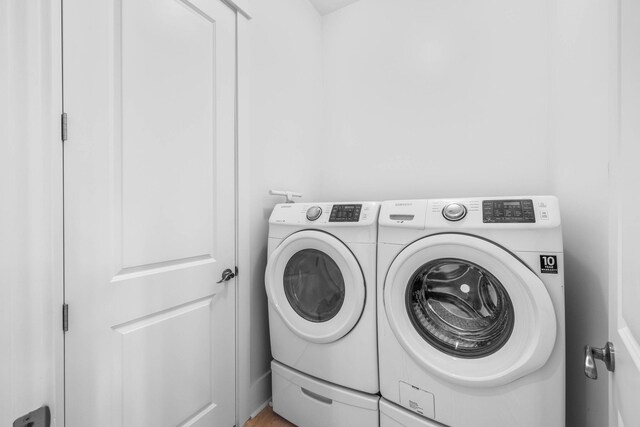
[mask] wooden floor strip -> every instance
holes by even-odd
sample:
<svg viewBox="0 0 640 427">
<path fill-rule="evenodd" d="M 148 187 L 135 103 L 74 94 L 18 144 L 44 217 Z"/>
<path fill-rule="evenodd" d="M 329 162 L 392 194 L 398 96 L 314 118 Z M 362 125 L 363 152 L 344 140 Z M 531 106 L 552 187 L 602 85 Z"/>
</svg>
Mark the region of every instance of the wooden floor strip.
<svg viewBox="0 0 640 427">
<path fill-rule="evenodd" d="M 266 406 L 257 416 L 249 420 L 245 423 L 244 427 L 297 427 L 291 423 L 284 419 L 274 412 L 270 406 Z"/>
</svg>

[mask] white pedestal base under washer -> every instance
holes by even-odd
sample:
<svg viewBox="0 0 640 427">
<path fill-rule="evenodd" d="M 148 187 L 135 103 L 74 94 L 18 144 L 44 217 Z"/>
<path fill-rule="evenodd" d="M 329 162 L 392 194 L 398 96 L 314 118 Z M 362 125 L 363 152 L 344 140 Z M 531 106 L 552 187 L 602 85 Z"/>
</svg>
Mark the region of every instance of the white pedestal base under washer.
<svg viewBox="0 0 640 427">
<path fill-rule="evenodd" d="M 378 308 L 380 385 L 382 397 L 419 415 L 450 427 L 541 426 L 563 427 L 565 422 L 565 345 L 563 255 L 560 215 L 557 199 L 549 196 L 540 197 L 476 198 L 452 200 L 423 200 L 384 202 L 380 212 L 378 244 Z"/>
<path fill-rule="evenodd" d="M 382 398 L 381 398 L 379 403 L 380 413 L 380 427 L 446 427 L 444 425 L 418 415 L 413 412 L 398 406 Z"/>
<path fill-rule="evenodd" d="M 375 427 L 379 425 L 378 395 L 371 395 L 342 387 L 308 376 L 289 368 L 272 360 L 273 409 L 276 413 L 291 422 L 301 427 Z"/>
<path fill-rule="evenodd" d="M 269 221 L 268 259 L 265 277 L 268 304 L 271 350 L 275 360 L 297 371 L 341 386 L 368 393 L 379 392 L 376 320 L 376 256 L 377 222 L 380 204 L 372 202 L 354 202 L 350 203 L 318 203 L 280 204 L 274 208 Z"/>
</svg>

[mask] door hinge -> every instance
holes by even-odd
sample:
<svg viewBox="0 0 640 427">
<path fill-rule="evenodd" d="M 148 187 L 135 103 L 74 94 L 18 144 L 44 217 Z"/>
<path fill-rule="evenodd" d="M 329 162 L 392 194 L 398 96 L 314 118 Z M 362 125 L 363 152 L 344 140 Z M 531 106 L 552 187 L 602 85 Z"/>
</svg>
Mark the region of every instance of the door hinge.
<svg viewBox="0 0 640 427">
<path fill-rule="evenodd" d="M 68 330 L 68 304 L 63 304 L 62 309 L 62 324 L 63 332 L 67 332 Z"/>
<path fill-rule="evenodd" d="M 62 113 L 61 118 L 61 138 L 63 142 L 67 140 L 68 135 L 67 126 L 67 113 Z"/>
</svg>

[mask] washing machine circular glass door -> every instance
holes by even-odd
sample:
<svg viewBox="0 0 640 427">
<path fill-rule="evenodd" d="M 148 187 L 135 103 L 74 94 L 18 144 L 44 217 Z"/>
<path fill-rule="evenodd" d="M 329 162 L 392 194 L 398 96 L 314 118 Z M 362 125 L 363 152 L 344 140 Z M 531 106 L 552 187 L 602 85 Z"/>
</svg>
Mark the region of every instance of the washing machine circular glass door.
<svg viewBox="0 0 640 427">
<path fill-rule="evenodd" d="M 394 333 L 405 350 L 424 368 L 448 381 L 471 386 L 488 386 L 503 385 L 534 371 L 545 364 L 555 344 L 556 328 L 555 311 L 549 295 L 540 278 L 512 253 L 497 245 L 481 238 L 460 234 L 440 234 L 427 237 L 410 244 L 396 258 L 390 266 L 384 285 L 384 305 L 387 318 Z"/>
<path fill-rule="evenodd" d="M 318 343 L 325 343 L 337 340 L 347 334 L 355 325 L 361 316 L 365 302 L 365 286 L 363 274 L 359 264 L 349 248 L 337 238 L 325 232 L 306 230 L 293 234 L 285 239 L 270 255 L 265 276 L 267 294 L 270 302 L 290 330 L 305 340 Z"/>
</svg>

